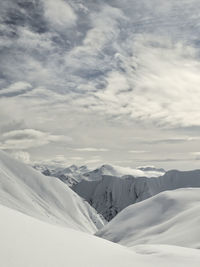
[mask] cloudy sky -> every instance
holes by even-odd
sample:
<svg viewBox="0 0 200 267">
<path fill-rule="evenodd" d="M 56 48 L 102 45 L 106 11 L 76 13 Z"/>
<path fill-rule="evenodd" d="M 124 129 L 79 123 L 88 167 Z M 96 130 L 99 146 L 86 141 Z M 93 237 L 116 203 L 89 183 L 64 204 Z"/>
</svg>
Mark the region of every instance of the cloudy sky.
<svg viewBox="0 0 200 267">
<path fill-rule="evenodd" d="M 0 6 L 0 148 L 27 162 L 54 162 L 68 164 L 87 164 L 92 166 L 107 163 L 124 166 L 154 165 L 159 167 L 185 169 L 199 168 L 200 162 L 200 0 L 46 0 L 1 0 Z"/>
</svg>

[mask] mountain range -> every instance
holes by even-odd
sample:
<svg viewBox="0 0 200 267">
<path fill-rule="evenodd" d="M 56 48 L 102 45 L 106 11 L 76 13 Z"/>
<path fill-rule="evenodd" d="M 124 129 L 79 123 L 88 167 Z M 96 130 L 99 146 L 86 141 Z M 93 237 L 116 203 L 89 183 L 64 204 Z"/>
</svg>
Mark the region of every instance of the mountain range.
<svg viewBox="0 0 200 267">
<path fill-rule="evenodd" d="M 153 196 L 163 191 L 189 187 L 200 187 L 200 170 L 186 171 L 171 170 L 166 172 L 164 169 L 158 169 L 152 166 L 141 167 L 134 169 L 108 165 L 103 165 L 91 171 L 85 166 L 79 167 L 73 165 L 67 168 L 56 168 L 56 169 L 38 166 L 36 168 L 41 170 L 45 175 L 56 176 L 70 186 L 72 190 L 82 197 L 91 205 L 108 221 L 115 217 L 118 213 L 126 207 L 132 204 L 137 203 Z"/>
</svg>

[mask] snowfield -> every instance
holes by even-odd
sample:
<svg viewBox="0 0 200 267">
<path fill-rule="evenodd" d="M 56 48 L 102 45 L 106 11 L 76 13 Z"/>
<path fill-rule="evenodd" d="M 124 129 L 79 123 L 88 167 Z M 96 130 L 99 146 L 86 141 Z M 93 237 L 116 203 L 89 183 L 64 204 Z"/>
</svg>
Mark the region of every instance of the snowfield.
<svg viewBox="0 0 200 267">
<path fill-rule="evenodd" d="M 142 202 L 130 206 L 122 211 L 109 223 L 96 234 L 99 236 L 120 244 L 130 247 L 140 244 L 162 244 L 182 246 L 194 248 L 200 248 L 200 188 L 187 188 L 163 192 Z"/>
<path fill-rule="evenodd" d="M 200 257 L 200 253 L 196 250 L 177 247 L 165 246 L 150 246 L 136 247 L 135 251 L 130 250 L 117 244 L 95 237 L 91 235 L 68 228 L 55 226 L 38 220 L 10 209 L 6 207 L 0 206 L 0 237 L 1 235 L 0 246 L 1 255 L 0 260 L 0 266 L 7 267 L 64 267 L 68 266 L 73 267 L 151 267 L 159 266 L 166 267 L 199 267 Z"/>
</svg>

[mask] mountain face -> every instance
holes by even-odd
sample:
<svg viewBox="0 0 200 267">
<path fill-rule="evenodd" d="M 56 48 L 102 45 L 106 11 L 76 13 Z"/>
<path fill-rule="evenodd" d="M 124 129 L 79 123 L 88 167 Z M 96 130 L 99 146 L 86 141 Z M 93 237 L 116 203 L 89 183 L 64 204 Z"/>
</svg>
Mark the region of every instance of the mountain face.
<svg viewBox="0 0 200 267">
<path fill-rule="evenodd" d="M 48 177 L 41 174 L 39 172 L 28 166 L 11 158 L 11 157 L 0 151 L 0 204 L 19 211 L 33 217 L 55 224 L 61 225 L 88 232 L 94 232 L 99 228 L 103 226 L 104 222 L 94 209 L 85 201 L 81 198 L 60 180 L 54 177 Z"/>
<path fill-rule="evenodd" d="M 200 249 L 200 223 L 199 225 L 200 217 L 200 188 L 185 188 L 176 190 L 163 192 L 151 198 L 139 203 L 130 206 L 122 211 L 109 223 L 96 234 L 96 235 L 109 240 L 130 247 L 138 245 L 152 244 L 160 244 L 182 246 Z"/>
<path fill-rule="evenodd" d="M 169 171 L 162 176 L 154 178 L 140 177 L 134 177 L 130 175 L 119 177 L 103 175 L 101 180 L 95 181 L 89 181 L 83 180 L 79 183 L 73 186 L 72 189 L 89 202 L 99 213 L 103 215 L 105 219 L 109 221 L 113 218 L 122 210 L 126 207 L 132 204 L 139 202 L 155 195 L 163 191 L 170 190 L 174 190 L 179 188 L 194 187 L 200 187 L 200 170 L 183 172 L 179 171 L 173 170 Z"/>
</svg>

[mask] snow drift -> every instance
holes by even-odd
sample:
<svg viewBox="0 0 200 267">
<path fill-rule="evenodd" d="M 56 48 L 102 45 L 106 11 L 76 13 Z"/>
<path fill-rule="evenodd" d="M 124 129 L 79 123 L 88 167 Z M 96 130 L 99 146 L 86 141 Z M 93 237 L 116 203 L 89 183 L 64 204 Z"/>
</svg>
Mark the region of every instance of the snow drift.
<svg viewBox="0 0 200 267">
<path fill-rule="evenodd" d="M 200 188 L 188 188 L 186 189 L 181 189 L 163 192 L 151 198 L 139 203 L 130 206 L 122 211 L 109 223 L 96 234 L 99 236 L 126 246 L 131 247 L 140 244 L 164 244 L 182 246 L 194 248 L 200 248 Z"/>
</svg>

